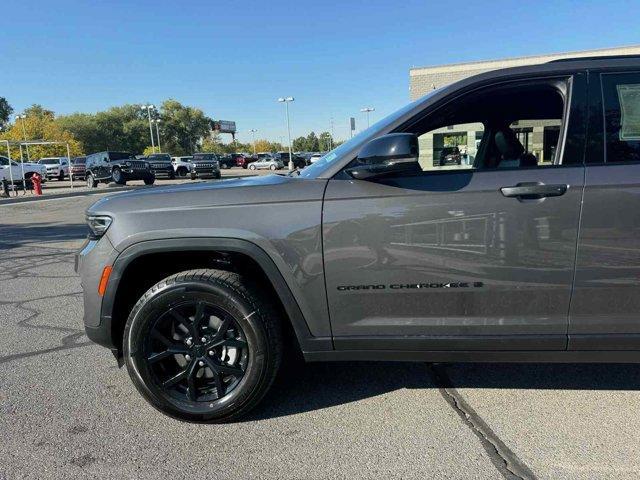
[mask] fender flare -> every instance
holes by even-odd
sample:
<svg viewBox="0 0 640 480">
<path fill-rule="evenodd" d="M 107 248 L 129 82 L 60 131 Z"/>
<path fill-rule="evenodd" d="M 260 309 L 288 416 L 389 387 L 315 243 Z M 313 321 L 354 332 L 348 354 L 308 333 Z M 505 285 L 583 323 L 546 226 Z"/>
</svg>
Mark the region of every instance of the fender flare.
<svg viewBox="0 0 640 480">
<path fill-rule="evenodd" d="M 279 269 L 266 252 L 257 245 L 247 240 L 231 238 L 207 237 L 188 237 L 187 238 L 159 239 L 142 241 L 129 246 L 120 253 L 114 262 L 106 291 L 102 301 L 101 312 L 101 322 L 111 333 L 111 321 L 118 285 L 126 269 L 132 261 L 144 255 L 165 252 L 200 250 L 223 251 L 244 254 L 256 262 L 263 270 L 271 282 L 288 316 L 300 346 L 303 352 L 314 351 L 326 351 L 333 350 L 333 343 L 331 337 L 316 337 L 312 336 L 305 318 L 296 300 Z"/>
</svg>

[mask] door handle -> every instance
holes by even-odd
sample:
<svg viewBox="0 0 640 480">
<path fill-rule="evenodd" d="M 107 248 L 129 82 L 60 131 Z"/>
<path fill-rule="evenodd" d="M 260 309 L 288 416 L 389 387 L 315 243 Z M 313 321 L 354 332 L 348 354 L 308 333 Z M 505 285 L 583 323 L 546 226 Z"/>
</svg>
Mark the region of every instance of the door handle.
<svg viewBox="0 0 640 480">
<path fill-rule="evenodd" d="M 548 197 L 554 197 L 563 195 L 568 189 L 570 185 L 562 184 L 551 184 L 547 185 L 539 182 L 524 182 L 513 186 L 500 188 L 501 192 L 505 197 L 515 197 L 519 199 L 542 199 Z"/>
</svg>

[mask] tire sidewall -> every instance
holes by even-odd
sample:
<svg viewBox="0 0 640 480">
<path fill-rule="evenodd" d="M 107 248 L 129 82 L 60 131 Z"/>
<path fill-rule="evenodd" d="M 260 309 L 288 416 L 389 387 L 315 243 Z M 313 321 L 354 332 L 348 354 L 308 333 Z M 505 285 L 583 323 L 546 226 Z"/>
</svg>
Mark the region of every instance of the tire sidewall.
<svg viewBox="0 0 640 480">
<path fill-rule="evenodd" d="M 216 283 L 193 280 L 177 282 L 159 289 L 149 296 L 133 311 L 125 328 L 124 343 L 124 354 L 126 366 L 137 389 L 156 408 L 169 415 L 182 420 L 201 422 L 214 420 L 223 421 L 253 399 L 252 393 L 259 389 L 267 371 L 268 342 L 264 325 L 259 321 L 250 304 L 232 289 Z M 194 408 L 190 403 L 167 398 L 153 380 L 147 363 L 144 359 L 146 338 L 155 319 L 169 308 L 183 301 L 194 298 L 205 299 L 230 313 L 242 329 L 247 340 L 249 352 L 249 360 L 243 377 L 231 393 L 220 400 L 202 404 L 202 408 Z"/>
</svg>

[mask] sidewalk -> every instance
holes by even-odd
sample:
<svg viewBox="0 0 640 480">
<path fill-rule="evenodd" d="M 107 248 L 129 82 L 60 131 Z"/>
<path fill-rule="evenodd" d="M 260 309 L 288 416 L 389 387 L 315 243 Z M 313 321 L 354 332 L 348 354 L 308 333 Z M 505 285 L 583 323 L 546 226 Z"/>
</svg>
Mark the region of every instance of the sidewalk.
<svg viewBox="0 0 640 480">
<path fill-rule="evenodd" d="M 173 180 L 157 179 L 153 186 L 145 186 L 143 181 L 129 181 L 125 187 L 114 183 L 104 184 L 99 184 L 97 188 L 89 189 L 83 180 L 74 180 L 72 189 L 70 180 L 61 181 L 50 180 L 43 184 L 43 196 L 37 196 L 27 189 L 26 195 L 22 189 L 17 190 L 17 196 L 11 196 L 10 198 L 0 197 L 0 205 L 38 201 L 60 198 L 67 198 L 79 196 L 114 193 L 141 188 L 152 188 L 160 186 L 192 183 L 212 180 L 191 180 L 190 178 L 182 179 L 178 179 Z M 239 168 L 234 168 L 221 171 L 222 179 L 235 178 L 269 174 L 270 170 L 260 170 L 256 171 Z"/>
</svg>

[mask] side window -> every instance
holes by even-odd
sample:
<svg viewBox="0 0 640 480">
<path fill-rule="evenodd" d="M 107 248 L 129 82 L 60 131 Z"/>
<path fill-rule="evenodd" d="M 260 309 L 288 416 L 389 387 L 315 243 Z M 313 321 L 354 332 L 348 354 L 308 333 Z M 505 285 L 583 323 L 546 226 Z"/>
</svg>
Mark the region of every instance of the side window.
<svg viewBox="0 0 640 480">
<path fill-rule="evenodd" d="M 605 148 L 605 159 L 607 163 L 624 162 L 635 162 L 640 161 L 640 73 L 630 73 L 626 74 L 602 74 L 602 88 L 604 112 Z"/>
<path fill-rule="evenodd" d="M 0 157 L 0 165 L 4 166 L 8 166 L 9 165 L 9 161 L 8 159 L 4 157 Z"/>
<path fill-rule="evenodd" d="M 470 94 L 428 115 L 416 128 L 419 137 L 420 155 L 419 162 L 423 171 L 518 168 L 530 168 L 562 164 L 559 153 L 564 111 L 564 96 L 556 84 L 542 82 L 538 84 L 512 85 Z"/>
</svg>

